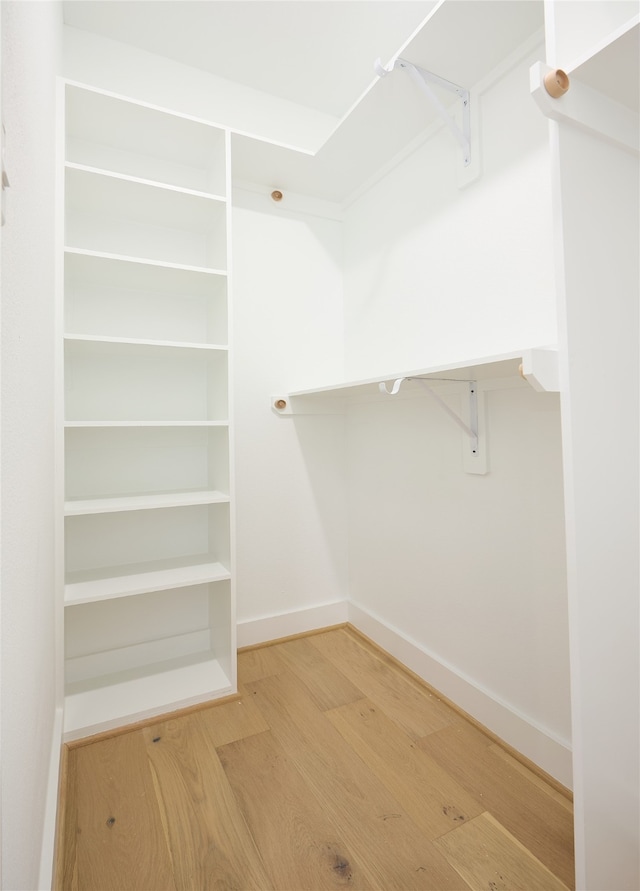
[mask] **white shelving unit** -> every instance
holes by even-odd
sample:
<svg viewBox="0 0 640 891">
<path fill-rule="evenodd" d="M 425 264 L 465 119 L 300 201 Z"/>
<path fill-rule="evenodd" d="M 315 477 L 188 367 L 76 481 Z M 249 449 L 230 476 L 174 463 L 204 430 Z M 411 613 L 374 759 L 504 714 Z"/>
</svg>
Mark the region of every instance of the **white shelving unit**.
<svg viewBox="0 0 640 891">
<path fill-rule="evenodd" d="M 229 138 L 220 128 L 68 81 L 65 85 L 64 410 L 64 574 L 66 697 L 64 730 L 69 739 L 236 691 L 232 564 L 228 333 Z"/>
</svg>

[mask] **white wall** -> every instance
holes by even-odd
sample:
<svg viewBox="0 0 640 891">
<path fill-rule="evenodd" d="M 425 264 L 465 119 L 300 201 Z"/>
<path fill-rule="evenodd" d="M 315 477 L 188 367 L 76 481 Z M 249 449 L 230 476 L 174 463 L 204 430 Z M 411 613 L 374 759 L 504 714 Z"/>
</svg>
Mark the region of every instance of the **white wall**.
<svg viewBox="0 0 640 891">
<path fill-rule="evenodd" d="M 560 431 L 557 395 L 536 393 L 525 387 L 489 392 L 486 397 L 491 472 L 487 476 L 464 473 L 462 464 L 463 434 L 426 395 L 381 404 L 357 406 L 349 422 L 350 459 L 350 597 L 420 643 L 435 657 L 569 745 L 570 730 Z M 451 401 L 456 411 L 461 411 L 461 398 Z"/>
<path fill-rule="evenodd" d="M 567 785 L 571 785 L 569 673 L 559 404 L 555 394 L 538 394 L 526 386 L 486 393 L 490 473 L 483 475 L 467 474 L 463 468 L 464 435 L 426 395 L 354 407 L 349 420 L 349 587 L 351 599 L 375 620 L 394 629 L 398 658 L 418 660 L 412 666 L 444 694 Z M 448 397 L 452 408 L 461 414 L 462 398 Z"/>
<path fill-rule="evenodd" d="M 301 610 L 346 598 L 346 517 L 344 487 L 344 425 L 342 417 L 278 417 L 270 408 L 269 395 L 287 391 L 293 376 L 310 384 L 342 375 L 342 323 L 341 226 L 338 221 L 316 213 L 316 205 L 287 195 L 277 206 L 266 194 L 239 190 L 234 191 L 233 234 L 233 307 L 236 509 L 237 531 L 237 585 L 240 646 L 252 640 L 249 624 L 269 615 Z M 290 201 L 308 211 L 291 209 Z"/>
<path fill-rule="evenodd" d="M 445 363 L 473 355 L 488 355 L 526 346 L 556 342 L 555 292 L 551 233 L 551 195 L 546 124 L 531 101 L 528 88 L 528 67 L 539 55 L 530 55 L 473 101 L 479 101 L 482 176 L 463 190 L 457 188 L 458 147 L 449 131 L 442 129 L 347 209 L 345 217 L 345 343 L 347 376 L 354 378 Z M 474 151 L 478 150 L 478 128 L 473 132 Z"/>
<path fill-rule="evenodd" d="M 356 407 L 349 422 L 350 596 L 362 610 L 361 619 L 403 658 L 414 658 L 416 671 L 567 785 L 571 784 L 569 678 L 559 402 L 553 394 L 537 394 L 527 388 L 488 392 L 489 475 L 466 475 L 462 465 L 462 434 L 427 396 Z M 348 377 L 359 378 L 423 367 L 557 341 L 550 171 L 547 126 L 529 97 L 528 68 L 543 51 L 542 46 L 493 83 L 490 77 L 480 96 L 482 176 L 461 191 L 457 185 L 458 150 L 448 131 L 441 130 L 345 210 L 345 361 Z"/>
<path fill-rule="evenodd" d="M 558 258 L 561 377 L 565 466 L 574 751 L 576 870 L 578 887 L 590 891 L 627 891 L 640 887 L 640 751 L 639 570 L 640 509 L 639 450 L 639 372 L 640 190 L 638 154 L 619 148 L 566 122 L 550 124 L 556 169 L 557 242 L 563 246 Z M 556 19 L 551 6 L 548 23 L 559 59 L 575 51 L 576 34 L 582 34 L 586 25 L 601 24 L 587 33 L 590 44 L 606 45 L 607 28 L 620 26 L 621 16 L 630 13 L 629 4 L 604 2 L 560 5 Z M 570 88 L 578 101 L 581 86 L 577 78 Z M 637 72 L 638 50 L 636 41 L 634 60 Z"/>
<path fill-rule="evenodd" d="M 2 3 L 2 67 L 3 113 L 6 130 L 6 163 L 11 184 L 2 247 L 2 445 L 2 632 L 2 888 L 29 889 L 40 887 L 41 848 L 50 848 L 54 827 L 45 818 L 56 704 L 56 676 L 54 589 L 54 454 L 53 399 L 54 293 L 55 76 L 58 71 L 62 24 L 60 3 Z"/>
</svg>

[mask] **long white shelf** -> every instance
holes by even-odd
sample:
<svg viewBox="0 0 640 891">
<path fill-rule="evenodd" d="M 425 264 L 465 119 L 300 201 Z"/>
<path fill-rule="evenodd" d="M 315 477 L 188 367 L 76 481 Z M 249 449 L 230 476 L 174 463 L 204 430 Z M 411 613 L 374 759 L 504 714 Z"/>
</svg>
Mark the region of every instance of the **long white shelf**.
<svg viewBox="0 0 640 891">
<path fill-rule="evenodd" d="M 69 254 L 87 257 L 92 257 L 147 266 L 207 274 L 217 276 L 227 276 L 227 271 L 223 269 L 212 267 L 206 267 L 162 261 L 144 257 L 138 257 L 109 252 L 100 251 L 75 247 L 71 245 L 66 245 L 64 249 L 65 254 Z"/>
<path fill-rule="evenodd" d="M 392 372 L 370 378 L 336 382 L 313 388 L 303 389 L 291 389 L 288 394 L 292 398 L 321 395 L 356 396 L 370 390 L 372 386 L 402 378 L 416 378 L 431 379 L 445 377 L 449 380 L 462 382 L 468 380 L 478 381 L 519 376 L 521 363 L 526 378 L 530 366 L 546 363 L 552 364 L 556 361 L 557 353 L 555 347 L 545 346 L 518 350 L 495 355 L 462 359 L 447 363 L 415 369 Z M 554 385 L 540 389 L 558 389 Z"/>
<path fill-rule="evenodd" d="M 143 427 L 156 428 L 179 427 L 183 428 L 210 427 L 229 427 L 229 420 L 221 421 L 66 421 L 64 425 L 67 428 L 132 428 Z"/>
<path fill-rule="evenodd" d="M 64 595 L 65 607 L 86 603 L 131 596 L 158 591 L 192 586 L 230 579 L 231 575 L 228 569 L 219 562 L 205 562 L 201 563 L 140 571 L 124 575 L 73 581 L 65 584 Z"/>
<path fill-rule="evenodd" d="M 193 657 L 168 662 L 166 666 L 154 665 L 144 675 L 139 671 L 124 672 L 95 680 L 89 685 L 80 683 L 69 685 L 65 699 L 64 727 L 66 739 L 120 726 L 129 718 L 142 719 L 234 692 L 232 684 L 217 658 L 209 653 L 201 655 L 196 661 Z"/>
<path fill-rule="evenodd" d="M 73 516 L 103 513 L 133 511 L 208 504 L 225 503 L 230 501 L 229 495 L 215 490 L 197 491 L 172 492 L 159 494 L 147 495 L 70 500 L 65 501 L 64 510 L 65 516 Z"/>
<path fill-rule="evenodd" d="M 363 187 L 389 162 L 423 137 L 428 128 L 441 125 L 437 112 L 403 72 L 397 71 L 381 79 L 375 76 L 371 58 L 371 84 L 341 120 L 335 130 L 316 152 L 298 151 L 239 133 L 232 134 L 233 175 L 236 182 L 259 183 L 288 192 L 302 194 L 340 203 Z M 398 51 L 397 55 L 469 90 L 486 78 L 512 53 L 529 42 L 545 40 L 543 3 L 529 0 L 510 3 L 503 0 L 447 0 L 437 4 L 419 28 Z M 455 104 L 450 95 L 440 91 L 440 98 L 447 107 Z M 477 148 L 477 133 L 472 133 L 472 157 Z M 452 139 L 451 150 L 458 157 L 458 146 Z"/>
<path fill-rule="evenodd" d="M 225 202 L 225 198 L 219 195 L 203 191 L 191 189 L 173 185 L 159 181 L 147 179 L 110 170 L 67 161 L 65 164 L 65 169 L 70 170 L 77 170 L 100 176 L 109 177 L 117 180 L 139 184 L 165 190 L 171 192 L 192 196 L 218 202 Z"/>
<path fill-rule="evenodd" d="M 195 350 L 226 351 L 229 349 L 227 345 L 193 342 L 185 342 L 162 340 L 155 340 L 136 338 L 128 338 L 122 337 L 85 335 L 77 334 L 64 334 L 64 341 L 69 342 L 98 343 L 141 346 L 147 346 Z"/>
</svg>

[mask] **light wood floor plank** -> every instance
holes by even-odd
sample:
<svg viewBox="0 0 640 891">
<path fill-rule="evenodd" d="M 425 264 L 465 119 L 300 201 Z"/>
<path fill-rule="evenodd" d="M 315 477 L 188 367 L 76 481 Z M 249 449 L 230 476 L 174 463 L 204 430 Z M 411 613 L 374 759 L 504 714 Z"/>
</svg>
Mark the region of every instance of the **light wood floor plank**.
<svg viewBox="0 0 640 891">
<path fill-rule="evenodd" d="M 311 644 L 322 653 L 357 687 L 415 740 L 461 720 L 457 714 L 433 695 L 421 689 L 394 665 L 382 659 L 350 634 L 346 628 L 318 635 L 310 639 Z"/>
<path fill-rule="evenodd" d="M 511 835 L 487 812 L 435 841 L 437 846 L 474 891 L 544 891 L 568 891 L 567 887 Z"/>
<path fill-rule="evenodd" d="M 573 887 L 574 877 L 573 854 L 573 831 L 571 813 L 520 771 L 513 769 L 509 762 L 497 757 L 479 738 L 480 734 L 472 728 L 459 726 L 445 729 L 421 739 L 418 744 L 478 799 L 495 818 L 569 887 Z"/>
<path fill-rule="evenodd" d="M 99 743 L 77 748 L 77 788 L 83 792 L 78 798 L 77 867 L 79 888 L 91 888 L 106 891 L 145 891 L 152 889 L 159 891 L 176 891 L 171 864 L 143 741 L 139 733 L 133 733 Z"/>
<path fill-rule="evenodd" d="M 547 783 L 539 776 L 503 749 L 498 744 L 491 744 L 488 748 L 491 753 L 507 764 L 512 771 L 516 771 L 524 776 L 527 780 L 535 785 L 558 804 L 571 815 L 573 814 L 573 804 L 571 798 L 564 794 L 558 791 Z"/>
<path fill-rule="evenodd" d="M 322 710 L 328 710 L 361 699 L 364 693 L 347 678 L 315 647 L 309 645 L 309 639 L 295 639 L 282 644 L 277 647 L 278 654 L 292 671 L 304 682 L 317 706 Z"/>
<path fill-rule="evenodd" d="M 246 683 L 276 674 L 287 667 L 277 652 L 277 645 L 243 651 L 238 653 L 238 682 L 241 687 Z"/>
<path fill-rule="evenodd" d="M 367 889 L 371 887 L 348 848 L 289 758 L 269 731 L 219 748 L 218 754 L 245 819 L 260 850 L 264 852 L 265 866 L 271 877 L 274 887 L 278 889 L 321 889 L 325 891 L 342 888 Z"/>
<path fill-rule="evenodd" d="M 345 841 L 374 887 L 386 891 L 420 889 L 442 890 L 468 888 L 413 822 L 394 796 L 377 779 L 307 695 L 305 686 L 290 671 L 246 685 L 255 695 L 259 706 L 276 737 L 334 823 L 341 827 Z"/>
<path fill-rule="evenodd" d="M 327 712 L 327 716 L 343 737 L 399 802 L 417 825 L 430 838 L 436 838 L 462 823 L 483 812 L 484 808 L 435 761 L 419 748 L 413 740 L 369 700 L 365 699 Z"/>
<path fill-rule="evenodd" d="M 201 721 L 192 715 L 147 728 L 143 731 L 148 755 L 155 774 L 155 784 L 172 858 L 177 890 L 232 888 L 260 891 L 271 888 L 260 857 L 217 756 L 214 745 Z M 241 859 L 237 855 L 240 850 L 244 853 Z"/>
<path fill-rule="evenodd" d="M 198 721 L 215 747 L 241 739 L 251 735 L 263 732 L 269 728 L 261 713 L 250 695 L 245 695 L 239 700 L 231 702 L 203 711 Z"/>
</svg>

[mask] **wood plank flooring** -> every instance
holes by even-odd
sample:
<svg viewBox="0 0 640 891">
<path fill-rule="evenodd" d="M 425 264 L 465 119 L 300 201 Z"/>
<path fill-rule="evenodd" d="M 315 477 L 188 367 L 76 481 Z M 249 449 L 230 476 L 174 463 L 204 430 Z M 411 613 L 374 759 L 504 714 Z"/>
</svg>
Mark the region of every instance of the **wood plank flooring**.
<svg viewBox="0 0 640 891">
<path fill-rule="evenodd" d="M 321 891 L 349 887 L 354 889 L 455 891 L 561 891 L 573 888 L 572 811 L 571 801 L 440 699 L 348 626 L 239 653 L 240 699 L 160 720 L 112 737 L 71 744 L 67 751 L 66 788 L 62 790 L 55 891 L 200 891 Z"/>
</svg>

